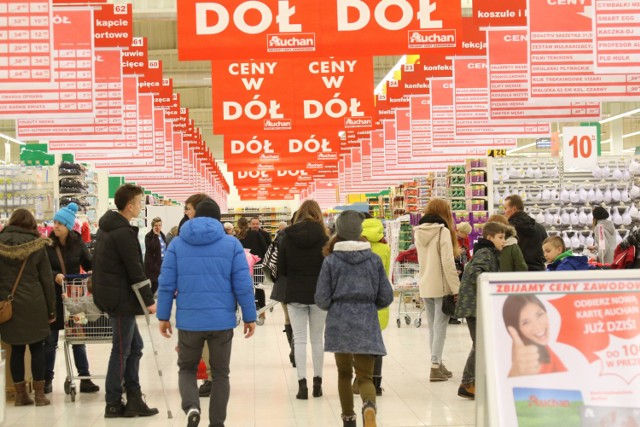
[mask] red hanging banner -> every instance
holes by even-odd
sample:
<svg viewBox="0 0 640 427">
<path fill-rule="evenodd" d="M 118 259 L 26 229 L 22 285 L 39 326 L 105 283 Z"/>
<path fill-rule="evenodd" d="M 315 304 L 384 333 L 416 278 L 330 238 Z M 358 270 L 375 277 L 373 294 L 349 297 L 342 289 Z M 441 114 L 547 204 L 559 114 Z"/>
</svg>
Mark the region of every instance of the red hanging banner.
<svg viewBox="0 0 640 427">
<path fill-rule="evenodd" d="M 106 4 L 95 10 L 94 15 L 94 30 L 95 46 L 104 48 L 111 47 L 119 47 L 124 48 L 131 45 L 133 32 L 133 25 L 132 4 L 121 4 L 117 5 L 111 4 Z"/>
</svg>

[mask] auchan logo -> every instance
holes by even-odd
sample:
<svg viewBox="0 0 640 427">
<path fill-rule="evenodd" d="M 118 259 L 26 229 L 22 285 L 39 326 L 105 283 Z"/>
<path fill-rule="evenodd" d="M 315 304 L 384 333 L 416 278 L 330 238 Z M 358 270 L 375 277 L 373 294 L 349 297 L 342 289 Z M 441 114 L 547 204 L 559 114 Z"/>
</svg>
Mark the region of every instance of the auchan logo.
<svg viewBox="0 0 640 427">
<path fill-rule="evenodd" d="M 335 153 L 318 153 L 317 157 L 319 161 L 320 160 L 337 160 L 337 154 Z"/>
<path fill-rule="evenodd" d="M 267 52 L 287 52 L 316 51 L 316 44 L 315 33 L 278 33 L 274 34 L 267 34 Z"/>
<path fill-rule="evenodd" d="M 260 156 L 260 160 L 267 161 L 279 161 L 280 159 L 280 158 L 279 154 L 263 154 Z"/>
<path fill-rule="evenodd" d="M 264 130 L 292 130 L 292 119 L 264 119 Z"/>
<path fill-rule="evenodd" d="M 345 128 L 362 128 L 364 127 L 369 128 L 373 126 L 373 119 L 369 115 L 365 117 L 354 118 L 352 117 L 348 117 L 344 119 L 344 124 Z"/>
<path fill-rule="evenodd" d="M 418 48 L 456 48 L 456 31 L 452 29 L 450 30 L 412 30 L 408 31 L 408 47 L 413 49 Z"/>
<path fill-rule="evenodd" d="M 324 165 L 323 163 L 319 163 L 307 162 L 306 167 L 308 169 L 321 169 L 325 166 Z"/>
</svg>

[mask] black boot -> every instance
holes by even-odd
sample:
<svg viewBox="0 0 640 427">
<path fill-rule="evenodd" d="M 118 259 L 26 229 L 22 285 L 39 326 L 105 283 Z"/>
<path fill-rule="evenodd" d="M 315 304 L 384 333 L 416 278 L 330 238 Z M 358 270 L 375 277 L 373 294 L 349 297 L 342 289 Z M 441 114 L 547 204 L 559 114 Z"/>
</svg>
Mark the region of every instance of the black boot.
<svg viewBox="0 0 640 427">
<path fill-rule="evenodd" d="M 80 381 L 80 392 L 83 393 L 94 393 L 100 391 L 100 387 L 91 381 L 91 379 L 84 379 Z M 45 383 L 45 394 L 46 392 L 46 381 Z"/>
<path fill-rule="evenodd" d="M 300 379 L 302 380 L 298 380 L 299 385 L 299 389 L 296 398 L 304 400 L 308 399 L 308 392 L 307 383 L 306 379 Z"/>
<path fill-rule="evenodd" d="M 52 393 L 52 380 L 45 380 L 44 392 L 45 394 L 49 394 Z"/>
<path fill-rule="evenodd" d="M 125 406 L 122 401 L 118 401 L 113 403 L 107 403 L 105 410 L 104 418 L 113 418 L 124 417 Z"/>
<path fill-rule="evenodd" d="M 356 417 L 355 415 L 349 416 L 342 415 L 343 425 L 343 427 L 355 427 L 357 426 L 356 421 Z"/>
<path fill-rule="evenodd" d="M 380 376 L 374 376 L 373 379 L 373 383 L 375 387 L 376 393 L 377 396 L 381 396 L 383 391 L 382 387 L 381 389 L 381 385 L 382 377 Z"/>
<path fill-rule="evenodd" d="M 140 389 L 135 389 L 126 391 L 127 401 L 124 411 L 124 416 L 127 417 L 146 416 L 150 416 L 158 414 L 159 412 L 157 408 L 149 408 L 144 400 Z"/>
<path fill-rule="evenodd" d="M 287 338 L 290 348 L 289 358 L 291 363 L 293 367 L 296 367 L 295 359 L 294 346 L 293 333 L 292 328 L 290 324 L 285 324 L 284 327 L 284 331 L 286 334 Z"/>
<path fill-rule="evenodd" d="M 201 386 L 199 388 L 199 397 L 209 397 L 211 393 L 212 385 L 212 384 L 210 380 L 205 380 Z"/>
<path fill-rule="evenodd" d="M 312 393 L 313 397 L 320 397 L 323 395 L 322 388 L 322 377 L 313 377 L 313 389 Z"/>
</svg>

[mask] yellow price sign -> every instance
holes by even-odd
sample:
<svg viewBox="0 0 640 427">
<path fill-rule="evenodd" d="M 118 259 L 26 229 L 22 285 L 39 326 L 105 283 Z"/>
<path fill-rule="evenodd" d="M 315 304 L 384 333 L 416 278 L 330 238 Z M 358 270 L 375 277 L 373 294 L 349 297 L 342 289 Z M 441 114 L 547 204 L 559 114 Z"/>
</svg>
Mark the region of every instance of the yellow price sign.
<svg viewBox="0 0 640 427">
<path fill-rule="evenodd" d="M 505 149 L 488 149 L 487 152 L 488 157 L 505 157 L 507 154 L 507 150 Z"/>
</svg>

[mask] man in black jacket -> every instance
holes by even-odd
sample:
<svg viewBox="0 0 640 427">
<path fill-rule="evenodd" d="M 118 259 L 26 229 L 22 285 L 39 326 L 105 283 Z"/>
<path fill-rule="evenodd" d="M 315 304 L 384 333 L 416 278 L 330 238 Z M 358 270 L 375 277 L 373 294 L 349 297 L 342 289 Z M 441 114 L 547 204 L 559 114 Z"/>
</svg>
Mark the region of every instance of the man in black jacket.
<svg viewBox="0 0 640 427">
<path fill-rule="evenodd" d="M 259 217 L 253 217 L 250 221 L 250 228 L 255 231 L 257 231 L 264 237 L 267 247 L 271 244 L 272 240 L 270 233 L 261 228 L 261 221 Z"/>
<path fill-rule="evenodd" d="M 542 243 L 547 237 L 547 233 L 544 227 L 538 223 L 525 212 L 522 198 L 518 195 L 510 195 L 504 199 L 504 207 L 505 215 L 508 219 L 510 224 L 516 229 L 518 237 L 518 244 L 522 252 L 529 271 L 545 271 L 545 261 L 542 249 Z"/>
<path fill-rule="evenodd" d="M 130 225 L 130 221 L 141 213 L 143 201 L 143 189 L 131 184 L 125 184 L 115 192 L 115 203 L 118 211 L 108 211 L 100 218 L 93 264 L 93 292 L 95 304 L 103 311 L 109 314 L 113 333 L 112 346 L 105 383 L 106 393 L 106 401 L 105 418 L 148 416 L 158 414 L 158 409 L 148 407 L 142 397 L 139 380 L 139 366 L 142 355 L 143 342 L 137 326 L 135 316 L 145 314 L 131 286 L 147 280 L 144 272 L 141 248 L 138 239 L 138 228 Z M 155 313 L 156 307 L 150 285 L 141 288 L 140 292 L 150 313 Z M 126 406 L 122 403 L 123 381 L 127 396 Z"/>
</svg>

